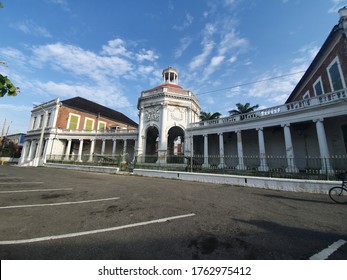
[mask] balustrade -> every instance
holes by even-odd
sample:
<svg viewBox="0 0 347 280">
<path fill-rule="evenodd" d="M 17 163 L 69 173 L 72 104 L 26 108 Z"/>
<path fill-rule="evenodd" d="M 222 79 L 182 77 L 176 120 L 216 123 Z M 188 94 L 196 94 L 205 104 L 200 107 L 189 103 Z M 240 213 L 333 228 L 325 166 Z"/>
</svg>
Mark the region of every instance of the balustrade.
<svg viewBox="0 0 347 280">
<path fill-rule="evenodd" d="M 347 94 L 346 89 L 341 90 L 314 97 L 296 101 L 278 106 L 267 108 L 249 113 L 229 116 L 218 119 L 189 124 L 189 128 L 195 128 L 205 126 L 212 126 L 220 124 L 224 124 L 235 123 L 247 120 L 249 121 L 256 120 L 267 117 L 275 116 L 279 114 L 290 113 L 297 110 L 302 110 L 313 107 L 313 106 L 322 105 L 341 100 L 347 98 Z"/>
</svg>

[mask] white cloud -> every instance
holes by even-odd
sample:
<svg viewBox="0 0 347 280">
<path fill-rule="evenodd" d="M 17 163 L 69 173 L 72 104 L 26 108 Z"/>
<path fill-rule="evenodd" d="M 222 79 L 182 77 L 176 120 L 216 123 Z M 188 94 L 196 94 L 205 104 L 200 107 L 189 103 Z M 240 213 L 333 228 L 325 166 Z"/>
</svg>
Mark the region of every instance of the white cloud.
<svg viewBox="0 0 347 280">
<path fill-rule="evenodd" d="M 133 69 L 131 62 L 123 58 L 115 56 L 100 56 L 93 52 L 84 50 L 82 48 L 72 45 L 68 45 L 60 43 L 51 44 L 33 47 L 32 49 L 33 53 L 32 61 L 37 66 L 41 64 L 49 64 L 54 69 L 60 69 L 63 71 L 69 71 L 75 74 L 89 77 L 95 80 L 104 80 L 105 77 L 118 77 Z"/>
<path fill-rule="evenodd" d="M 228 59 L 228 62 L 233 63 L 235 63 L 237 61 L 237 57 L 234 55 L 232 56 Z"/>
<path fill-rule="evenodd" d="M 193 70 L 203 65 L 210 54 L 215 45 L 214 42 L 210 41 L 211 42 L 206 42 L 204 43 L 202 53 L 194 57 L 190 63 L 189 66 L 190 69 Z"/>
<path fill-rule="evenodd" d="M 185 14 L 185 19 L 181 25 L 175 25 L 174 24 L 173 29 L 180 31 L 182 31 L 189 27 L 192 23 L 194 18 L 188 13 Z"/>
<path fill-rule="evenodd" d="M 118 38 L 108 41 L 107 45 L 102 46 L 102 50 L 101 54 L 104 55 L 115 56 L 119 55 L 127 57 L 129 57 L 133 54 L 131 52 L 127 50 L 125 46 L 125 42 L 121 39 L 119 38 Z"/>
<path fill-rule="evenodd" d="M 230 32 L 223 34 L 222 39 L 219 45 L 219 52 L 220 54 L 224 54 L 234 49 L 236 49 L 240 51 L 243 50 L 248 47 L 249 43 L 248 40 L 239 36 L 233 28 Z"/>
<path fill-rule="evenodd" d="M 230 16 L 218 16 L 215 21 L 207 23 L 201 33 L 201 39 L 202 51 L 191 60 L 189 64 L 189 69 L 192 71 L 198 71 L 203 74 L 199 79 L 199 83 L 202 83 L 211 78 L 211 76 L 223 66 L 223 64 L 228 63 L 228 67 L 238 59 L 239 55 L 248 51 L 249 49 L 249 41 L 238 33 L 236 30 L 237 20 Z M 233 5 L 235 1 L 227 1 L 226 4 Z M 229 60 L 225 58 L 230 57 Z"/>
<path fill-rule="evenodd" d="M 146 75 L 147 75 L 153 72 L 154 71 L 154 67 L 152 66 L 146 66 L 140 65 L 137 70 L 139 74 Z"/>
<path fill-rule="evenodd" d="M 218 66 L 224 61 L 225 57 L 223 56 L 216 56 L 212 58 L 211 61 L 210 65 L 213 67 L 217 67 Z"/>
<path fill-rule="evenodd" d="M 216 71 L 220 64 L 224 61 L 225 57 L 223 56 L 214 56 L 216 57 L 212 57 L 212 58 L 209 65 L 208 66 L 204 68 L 203 75 L 201 79 L 203 81 L 205 81 L 210 75 Z"/>
<path fill-rule="evenodd" d="M 23 21 L 15 23 L 11 23 L 10 26 L 12 28 L 20 31 L 26 34 L 33 35 L 39 37 L 51 38 L 52 36 L 49 32 L 45 27 L 39 25 L 33 21 L 31 20 L 25 20 L 27 21 Z"/>
<path fill-rule="evenodd" d="M 291 60 L 289 71 L 283 72 L 283 70 L 275 70 L 267 72 L 260 76 L 254 78 L 254 81 L 262 81 L 251 85 L 247 88 L 242 88 L 244 96 L 255 98 L 259 98 L 260 101 L 267 100 L 269 104 L 277 105 L 285 102 L 289 95 L 297 84 L 312 61 L 318 51 L 318 47 L 314 46 L 313 44 L 309 44 L 299 49 L 297 53 L 297 57 Z"/>
<path fill-rule="evenodd" d="M 37 81 L 33 81 L 33 85 L 36 89 L 36 91 L 44 92 L 48 92 L 52 96 L 57 96 L 63 98 L 70 98 L 80 96 L 85 98 L 107 106 L 109 107 L 114 106 L 124 107 L 130 104 L 126 98 L 120 93 L 114 85 L 110 83 L 105 83 L 102 88 L 97 84 L 94 85 L 85 83 L 83 84 L 78 84 L 74 83 L 70 84 L 66 83 L 60 83 L 51 81 L 45 82 Z"/>
<path fill-rule="evenodd" d="M 226 6 L 230 6 L 235 4 L 236 2 L 236 0 L 224 0 L 224 5 Z"/>
<path fill-rule="evenodd" d="M 58 5 L 60 8 L 68 12 L 70 11 L 70 10 L 67 0 L 48 0 L 50 3 Z"/>
<path fill-rule="evenodd" d="M 159 58 L 158 54 L 157 56 L 153 50 L 147 50 L 143 49 L 138 53 L 136 54 L 136 58 L 138 62 L 142 62 L 147 60 L 152 62 L 158 59 Z"/>
<path fill-rule="evenodd" d="M 0 111 L 10 111 L 21 112 L 25 111 L 29 112 L 33 109 L 32 108 L 31 106 L 10 104 L 0 104 Z"/>
<path fill-rule="evenodd" d="M 7 64 L 7 66 L 11 68 L 12 61 L 16 61 L 16 63 L 22 66 L 27 63 L 27 59 L 25 55 L 19 50 L 11 47 L 6 47 L 4 48 L 0 48 L 0 52 L 1 58 L 3 61 L 4 59 Z"/>
<path fill-rule="evenodd" d="M 177 48 L 174 55 L 176 59 L 177 58 L 181 57 L 186 49 L 190 46 L 192 42 L 192 38 L 187 36 L 188 37 L 185 37 L 181 39 L 180 40 L 180 45 L 178 49 Z"/>
<path fill-rule="evenodd" d="M 346 1 L 344 0 L 331 0 L 331 1 L 333 5 L 328 11 L 328 13 L 337 13 L 338 10 L 344 6 L 346 6 Z"/>
</svg>

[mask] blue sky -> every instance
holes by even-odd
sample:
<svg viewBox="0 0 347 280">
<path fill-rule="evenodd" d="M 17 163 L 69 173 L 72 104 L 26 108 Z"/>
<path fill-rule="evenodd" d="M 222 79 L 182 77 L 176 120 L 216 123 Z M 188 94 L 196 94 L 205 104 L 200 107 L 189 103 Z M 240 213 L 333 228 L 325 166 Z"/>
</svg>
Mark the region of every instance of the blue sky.
<svg viewBox="0 0 347 280">
<path fill-rule="evenodd" d="M 122 112 L 138 123 L 137 101 L 141 92 L 161 84 L 161 71 L 169 65 L 179 70 L 179 83 L 183 88 L 192 90 L 199 99 L 204 112 L 220 112 L 225 117 L 237 102 L 259 104 L 261 109 L 284 103 L 290 93 L 338 20 L 338 9 L 347 5 L 347 1 L 335 0 L 146 0 L 1 0 L 5 7 L 0 12 L 1 39 L 0 44 L 0 60 L 7 63 L 6 67 L 0 66 L 1 73 L 7 75 L 22 90 L 18 96 L 0 98 L 0 130 L 6 118 L 9 134 L 28 131 L 31 106 L 57 98 L 62 100 L 78 96 L 86 98 Z M 249 83 L 281 76 L 285 77 L 252 84 Z"/>
</svg>

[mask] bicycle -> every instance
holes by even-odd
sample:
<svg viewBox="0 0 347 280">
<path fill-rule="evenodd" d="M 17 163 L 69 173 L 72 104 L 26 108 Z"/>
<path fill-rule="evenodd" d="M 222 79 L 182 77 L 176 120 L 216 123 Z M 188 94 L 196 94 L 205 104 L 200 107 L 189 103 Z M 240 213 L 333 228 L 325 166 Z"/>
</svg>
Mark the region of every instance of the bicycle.
<svg viewBox="0 0 347 280">
<path fill-rule="evenodd" d="M 342 181 L 341 186 L 332 187 L 329 191 L 329 197 L 335 202 L 339 204 L 346 204 L 347 202 L 347 190 L 345 178 L 346 177 L 346 173 L 342 173 L 337 175 L 337 178 Z"/>
</svg>

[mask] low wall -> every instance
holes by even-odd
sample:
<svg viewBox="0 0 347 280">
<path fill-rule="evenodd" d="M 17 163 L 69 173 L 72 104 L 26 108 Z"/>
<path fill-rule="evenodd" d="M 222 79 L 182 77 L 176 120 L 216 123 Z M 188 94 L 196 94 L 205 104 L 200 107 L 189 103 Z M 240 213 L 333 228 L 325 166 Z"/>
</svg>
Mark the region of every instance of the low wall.
<svg viewBox="0 0 347 280">
<path fill-rule="evenodd" d="M 182 180 L 204 182 L 220 184 L 226 184 L 242 186 L 276 190 L 299 192 L 318 193 L 327 194 L 329 189 L 333 186 L 340 185 L 341 183 L 337 181 L 329 181 L 307 180 L 279 178 L 256 177 L 248 176 L 226 175 L 202 173 L 194 173 L 171 171 L 164 171 L 141 169 L 134 169 L 133 174 L 151 177 L 158 177 Z"/>
<path fill-rule="evenodd" d="M 101 173 L 109 173 L 111 174 L 119 172 L 119 168 L 117 167 L 96 166 L 83 165 L 67 164 L 47 163 L 45 163 L 44 166 L 47 167 L 59 168 L 66 169 L 78 170 L 85 171 Z"/>
<path fill-rule="evenodd" d="M 19 158 L 7 157 L 0 157 L 0 164 L 3 162 L 17 163 L 19 162 Z"/>
</svg>

